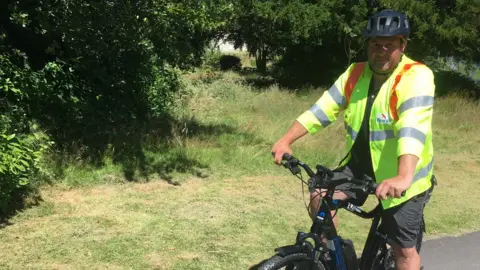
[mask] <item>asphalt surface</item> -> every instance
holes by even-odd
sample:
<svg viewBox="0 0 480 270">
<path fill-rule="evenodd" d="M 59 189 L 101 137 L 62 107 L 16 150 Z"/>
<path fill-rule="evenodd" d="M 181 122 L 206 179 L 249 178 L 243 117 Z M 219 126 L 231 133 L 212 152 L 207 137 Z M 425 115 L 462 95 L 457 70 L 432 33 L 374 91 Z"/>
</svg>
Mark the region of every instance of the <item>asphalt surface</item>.
<svg viewBox="0 0 480 270">
<path fill-rule="evenodd" d="M 426 240 L 424 242 L 420 253 L 423 266 L 425 270 L 480 270 L 480 232 L 475 232 L 456 237 L 444 237 L 436 239 Z"/>
</svg>

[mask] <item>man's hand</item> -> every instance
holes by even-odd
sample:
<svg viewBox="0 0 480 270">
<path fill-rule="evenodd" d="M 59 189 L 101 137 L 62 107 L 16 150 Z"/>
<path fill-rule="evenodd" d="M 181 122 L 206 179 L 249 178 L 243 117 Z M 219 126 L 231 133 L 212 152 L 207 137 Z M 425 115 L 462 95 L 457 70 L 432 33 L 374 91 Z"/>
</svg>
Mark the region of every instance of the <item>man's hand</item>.
<svg viewBox="0 0 480 270">
<path fill-rule="evenodd" d="M 400 198 L 403 191 L 407 190 L 410 186 L 412 182 L 416 165 L 419 159 L 417 156 L 407 154 L 399 157 L 399 167 L 397 176 L 383 181 L 380 184 L 377 188 L 376 193 L 376 197 L 381 200 L 387 199 L 387 196 L 396 198 Z"/>
<path fill-rule="evenodd" d="M 400 198 L 403 191 L 407 190 L 410 187 L 411 183 L 408 178 L 404 178 L 399 176 L 392 178 L 382 181 L 379 185 L 376 190 L 376 197 L 381 200 L 383 200 L 387 199 L 387 196 L 396 198 Z"/>
<path fill-rule="evenodd" d="M 283 140 L 280 140 L 276 142 L 272 148 L 271 152 L 274 157 L 274 160 L 276 164 L 280 165 L 282 160 L 282 157 L 284 153 L 292 154 L 292 151 L 290 147 L 289 143 Z"/>
<path fill-rule="evenodd" d="M 292 149 L 291 151 L 290 145 L 298 139 L 307 134 L 307 130 L 297 121 L 295 121 L 287 132 L 276 142 L 272 148 L 271 152 L 274 157 L 275 163 L 279 165 L 281 164 L 282 158 L 284 153 L 292 154 Z"/>
</svg>

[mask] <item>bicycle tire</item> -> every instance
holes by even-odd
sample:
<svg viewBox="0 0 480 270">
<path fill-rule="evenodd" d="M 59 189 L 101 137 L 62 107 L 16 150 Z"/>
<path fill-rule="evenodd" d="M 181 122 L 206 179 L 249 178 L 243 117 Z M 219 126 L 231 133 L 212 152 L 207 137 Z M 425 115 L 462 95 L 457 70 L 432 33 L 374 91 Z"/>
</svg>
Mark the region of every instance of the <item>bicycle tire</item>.
<svg viewBox="0 0 480 270">
<path fill-rule="evenodd" d="M 278 269 L 295 270 L 305 269 L 306 270 L 325 270 L 325 268 L 321 262 L 315 263 L 310 259 L 306 253 L 294 253 L 288 255 L 284 257 L 276 255 L 268 259 L 262 263 L 255 269 L 260 270 L 274 270 Z"/>
</svg>

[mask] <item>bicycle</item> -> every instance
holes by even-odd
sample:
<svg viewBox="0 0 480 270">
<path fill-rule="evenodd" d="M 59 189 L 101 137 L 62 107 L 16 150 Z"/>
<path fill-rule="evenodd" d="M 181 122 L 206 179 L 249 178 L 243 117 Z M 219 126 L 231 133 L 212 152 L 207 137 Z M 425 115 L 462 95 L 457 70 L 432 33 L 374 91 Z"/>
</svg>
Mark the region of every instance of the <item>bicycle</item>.
<svg viewBox="0 0 480 270">
<path fill-rule="evenodd" d="M 382 207 L 380 203 L 372 210 L 367 212 L 360 207 L 349 202 L 333 200 L 333 196 L 336 186 L 348 182 L 356 185 L 367 194 L 375 194 L 378 184 L 374 183 L 371 178 L 365 175 L 363 179 L 351 178 L 332 180 L 333 172 L 323 165 L 316 165 L 317 172 L 315 174 L 308 165 L 288 154 L 284 154 L 281 161 L 287 161 L 281 164 L 287 168 L 304 183 L 307 184 L 310 192 L 320 189 L 327 190 L 325 196 L 321 196 L 321 204 L 309 232 L 298 232 L 295 244 L 281 247 L 275 249 L 276 254 L 260 263 L 256 269 L 261 270 L 271 270 L 283 267 L 287 269 L 336 270 L 368 269 L 383 270 L 395 270 L 394 252 L 392 248 L 387 246 L 391 241 L 379 228 L 381 217 Z M 362 218 L 373 219 L 361 256 L 358 260 L 352 240 L 343 239 L 336 231 L 330 209 L 338 210 L 343 208 Z M 420 254 L 425 223 L 422 215 L 422 228 L 419 233 L 416 248 Z M 310 177 L 307 183 L 302 180 L 300 165 Z M 326 239 L 325 248 L 321 238 L 322 234 Z M 436 180 L 432 176 L 432 184 L 436 185 Z"/>
</svg>

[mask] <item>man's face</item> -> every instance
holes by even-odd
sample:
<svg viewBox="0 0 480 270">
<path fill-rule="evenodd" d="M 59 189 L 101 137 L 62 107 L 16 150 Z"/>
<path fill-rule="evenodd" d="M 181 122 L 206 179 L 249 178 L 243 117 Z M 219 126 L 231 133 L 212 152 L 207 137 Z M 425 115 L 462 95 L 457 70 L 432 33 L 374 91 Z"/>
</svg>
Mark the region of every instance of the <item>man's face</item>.
<svg viewBox="0 0 480 270">
<path fill-rule="evenodd" d="M 367 49 L 368 58 L 371 67 L 375 72 L 380 73 L 388 73 L 392 71 L 398 64 L 402 55 L 406 45 L 406 41 L 402 42 L 401 38 L 397 37 L 376 37 L 369 39 Z"/>
</svg>

